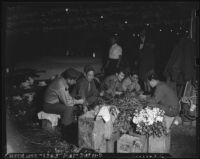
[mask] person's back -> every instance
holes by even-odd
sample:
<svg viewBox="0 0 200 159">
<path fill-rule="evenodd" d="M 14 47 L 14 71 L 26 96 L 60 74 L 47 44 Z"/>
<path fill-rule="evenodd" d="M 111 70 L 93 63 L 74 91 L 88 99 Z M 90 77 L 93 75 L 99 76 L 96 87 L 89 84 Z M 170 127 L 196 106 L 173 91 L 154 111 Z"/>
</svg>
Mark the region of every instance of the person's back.
<svg viewBox="0 0 200 159">
<path fill-rule="evenodd" d="M 159 103 L 164 105 L 173 106 L 177 106 L 179 103 L 179 101 L 175 91 L 167 84 L 163 82 L 160 82 L 160 85 L 159 83 L 156 89 L 157 92 L 154 93 L 158 93 L 156 94 L 161 93 L 162 95 L 162 96 Z"/>
<path fill-rule="evenodd" d="M 59 78 L 54 79 L 51 84 L 47 87 L 47 89 L 45 93 L 45 102 L 48 103 L 52 104 L 60 102 L 59 101 L 59 92 L 60 90 L 64 90 L 68 89 L 68 85 L 65 83 L 63 78 L 61 77 L 57 77 Z"/>
</svg>

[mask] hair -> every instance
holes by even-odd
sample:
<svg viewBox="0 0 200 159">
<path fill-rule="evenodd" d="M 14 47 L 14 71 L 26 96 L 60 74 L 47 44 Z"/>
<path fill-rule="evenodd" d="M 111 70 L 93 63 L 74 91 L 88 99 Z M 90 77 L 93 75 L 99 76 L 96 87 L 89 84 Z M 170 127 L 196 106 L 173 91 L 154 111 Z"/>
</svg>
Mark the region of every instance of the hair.
<svg viewBox="0 0 200 159">
<path fill-rule="evenodd" d="M 132 71 L 131 71 L 130 75 L 133 76 L 134 75 L 138 75 L 139 77 L 139 75 L 138 71 L 134 70 Z"/>
<path fill-rule="evenodd" d="M 126 75 L 127 74 L 127 70 L 124 68 L 119 68 L 116 70 L 116 74 L 117 72 L 118 74 L 122 72 L 123 73 Z"/>
<path fill-rule="evenodd" d="M 159 76 L 156 74 L 152 74 L 147 77 L 147 78 L 149 81 L 154 80 L 160 80 Z"/>
<path fill-rule="evenodd" d="M 72 79 L 76 80 L 80 77 L 81 73 L 76 70 L 72 68 L 68 68 L 70 69 L 67 69 L 63 72 L 61 74 L 62 77 L 66 79 Z"/>
<path fill-rule="evenodd" d="M 96 72 L 95 71 L 95 69 L 90 65 L 85 65 L 84 67 L 84 71 L 86 74 L 90 71 Z"/>
</svg>

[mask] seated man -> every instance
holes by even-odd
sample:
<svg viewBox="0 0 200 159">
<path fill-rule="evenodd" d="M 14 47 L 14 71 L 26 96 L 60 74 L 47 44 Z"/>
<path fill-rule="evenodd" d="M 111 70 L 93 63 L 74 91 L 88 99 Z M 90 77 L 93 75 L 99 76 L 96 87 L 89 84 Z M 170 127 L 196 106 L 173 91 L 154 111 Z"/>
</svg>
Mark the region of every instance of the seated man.
<svg viewBox="0 0 200 159">
<path fill-rule="evenodd" d="M 122 90 L 125 91 L 130 91 L 130 92 L 134 91 L 138 92 L 142 89 L 141 88 L 138 82 L 139 82 L 138 78 L 138 74 L 136 72 L 132 72 L 131 75 L 124 79 L 122 83 Z"/>
<path fill-rule="evenodd" d="M 88 110 L 86 109 L 90 110 L 94 108 L 94 107 L 98 102 L 99 91 L 98 90 L 95 84 L 95 79 L 94 75 L 95 71 L 93 67 L 89 65 L 86 65 L 84 68 L 84 75 L 79 81 L 73 91 L 73 96 L 78 96 L 85 100 L 84 105 L 84 112 Z"/>
<path fill-rule="evenodd" d="M 116 73 L 116 74 L 108 76 L 103 82 L 101 87 L 102 91 L 100 94 L 102 96 L 106 94 L 110 95 L 114 97 L 116 95 L 121 95 L 122 93 L 122 80 L 124 79 L 125 75 L 125 70 L 121 69 L 119 69 Z"/>
<path fill-rule="evenodd" d="M 48 86 L 46 91 L 45 94 L 44 104 L 43 109 L 44 107 L 44 112 L 54 114 L 60 114 L 61 116 L 62 129 L 64 137 L 68 142 L 74 143 L 75 140 L 77 136 L 75 128 L 76 128 L 76 126 L 73 122 L 73 111 L 74 107 L 72 107 L 76 104 L 81 104 L 85 103 L 83 99 L 77 100 L 72 98 L 68 90 L 70 86 L 76 83 L 76 79 L 80 76 L 80 72 L 72 68 L 69 68 L 62 73 L 60 77 L 58 77 L 52 81 L 52 83 Z"/>
</svg>

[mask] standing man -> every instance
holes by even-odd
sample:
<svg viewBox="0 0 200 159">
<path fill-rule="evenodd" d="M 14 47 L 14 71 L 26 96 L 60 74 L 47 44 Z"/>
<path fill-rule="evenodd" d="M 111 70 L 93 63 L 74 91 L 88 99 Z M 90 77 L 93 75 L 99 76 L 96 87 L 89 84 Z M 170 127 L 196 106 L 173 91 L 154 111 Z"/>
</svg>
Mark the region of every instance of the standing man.
<svg viewBox="0 0 200 159">
<path fill-rule="evenodd" d="M 118 38 L 116 36 L 112 36 L 114 37 L 111 37 L 110 42 L 111 40 L 111 46 L 109 50 L 109 55 L 108 60 L 105 67 L 105 73 L 106 77 L 108 75 L 114 74 L 116 72 L 117 68 L 119 68 L 122 57 L 122 48 L 118 43 Z"/>
</svg>

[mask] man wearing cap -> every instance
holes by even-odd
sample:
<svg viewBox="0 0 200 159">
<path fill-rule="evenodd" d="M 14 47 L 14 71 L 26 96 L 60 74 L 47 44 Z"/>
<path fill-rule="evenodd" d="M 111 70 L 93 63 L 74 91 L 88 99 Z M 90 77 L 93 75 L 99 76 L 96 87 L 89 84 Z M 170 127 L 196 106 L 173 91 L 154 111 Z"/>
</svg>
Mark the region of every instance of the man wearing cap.
<svg viewBox="0 0 200 159">
<path fill-rule="evenodd" d="M 80 76 L 80 72 L 72 68 L 69 68 L 62 73 L 60 77 L 58 77 L 52 81 L 52 82 L 48 87 L 45 93 L 44 103 L 45 103 L 43 107 L 46 113 L 59 114 L 61 115 L 61 120 L 63 133 L 64 137 L 68 142 L 72 142 L 75 141 L 72 136 L 76 137 L 76 126 L 73 122 L 74 119 L 73 114 L 74 105 L 79 104 L 83 104 L 84 100 L 83 99 L 77 100 L 71 97 L 68 90 L 70 86 L 74 85 L 79 77 Z"/>
<path fill-rule="evenodd" d="M 94 79 L 95 81 L 95 75 L 94 77 L 95 72 L 94 68 L 92 66 L 88 65 L 87 64 L 84 68 L 84 75 L 78 83 L 76 88 L 75 89 L 77 90 L 73 90 L 73 94 L 77 95 L 75 96 L 79 96 L 83 99 L 85 99 L 84 107 L 84 111 L 86 111 L 94 108 L 98 101 L 99 92 L 97 88 Z"/>
</svg>

